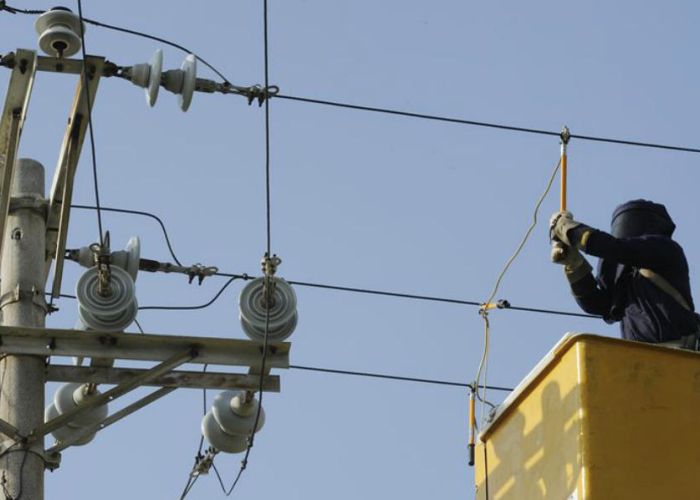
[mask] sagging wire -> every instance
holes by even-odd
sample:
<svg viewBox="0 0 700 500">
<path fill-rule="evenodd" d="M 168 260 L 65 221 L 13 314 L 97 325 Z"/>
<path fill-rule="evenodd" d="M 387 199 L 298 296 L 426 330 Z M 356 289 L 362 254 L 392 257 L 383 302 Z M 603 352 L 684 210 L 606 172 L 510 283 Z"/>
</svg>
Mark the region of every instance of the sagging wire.
<svg viewBox="0 0 700 500">
<path fill-rule="evenodd" d="M 164 236 L 167 247 L 173 260 L 180 266 L 182 266 L 174 251 L 166 228 L 161 218 L 149 212 L 125 209 L 109 207 L 100 207 L 100 210 L 104 212 L 109 212 L 145 216 L 154 219 L 160 226 Z M 71 209 L 93 210 L 97 210 L 98 208 L 94 206 L 82 205 L 71 205 Z"/>
<path fill-rule="evenodd" d="M 93 126 L 92 113 L 92 106 L 89 86 L 87 58 L 85 42 L 84 30 L 80 28 L 81 48 L 81 52 L 83 63 L 83 72 L 82 70 L 83 85 L 85 89 L 85 96 L 88 113 L 88 122 L 91 150 L 93 178 L 99 235 L 100 246 L 104 245 L 104 237 L 101 213 L 99 190 L 97 168 L 96 151 Z M 83 26 L 82 0 L 77 0 L 79 18 L 81 27 Z"/>
<path fill-rule="evenodd" d="M 288 369 L 344 375 L 381 379 L 406 382 L 467 388 L 473 391 L 473 385 L 468 383 L 431 379 L 420 378 L 368 372 L 364 372 L 325 368 L 295 365 L 290 365 Z M 497 391 L 512 392 L 512 388 L 497 386 L 488 386 L 488 389 Z"/>
<path fill-rule="evenodd" d="M 264 385 L 264 380 L 266 373 L 266 368 L 269 334 L 270 311 L 272 303 L 275 283 L 274 278 L 277 267 L 282 261 L 271 252 L 271 207 L 270 184 L 270 127 L 269 98 L 264 101 L 265 109 L 265 170 L 266 192 L 266 250 L 262 262 L 262 266 L 265 280 L 263 296 L 266 304 L 265 324 L 261 358 L 260 377 L 258 391 L 258 405 L 254 422 L 248 441 L 246 451 L 237 475 L 230 489 L 224 492 L 227 497 L 232 494 L 240 480 L 244 471 L 247 467 L 251 450 L 254 445 L 256 431 L 259 424 L 263 405 Z M 269 88 L 269 82 L 268 1 L 263 0 L 264 56 L 264 69 L 265 89 Z M 246 395 L 246 400 L 252 400 L 254 394 L 249 391 Z M 224 486 L 218 473 L 215 469 L 222 486 Z"/>
<path fill-rule="evenodd" d="M 229 279 L 218 291 L 212 299 L 205 303 L 200 305 L 190 306 L 141 306 L 137 309 L 140 311 L 145 310 L 168 310 L 172 311 L 177 310 L 197 310 L 204 309 L 212 305 L 223 293 L 228 287 L 232 283 L 240 277 L 234 276 Z"/>
<path fill-rule="evenodd" d="M 194 459 L 195 462 L 191 471 L 188 476 L 188 480 L 179 500 L 184 500 L 191 490 L 199 477 L 204 474 L 208 474 L 209 470 L 213 465 L 213 462 L 216 451 L 210 447 L 205 454 L 202 453 L 204 442 L 204 437 L 203 434 L 200 438 L 198 449 Z M 206 414 L 207 410 L 207 390 L 202 388 L 202 404 L 203 418 Z M 203 368 L 202 373 L 206 372 L 209 364 L 205 364 Z"/>
<path fill-rule="evenodd" d="M 488 314 L 491 309 L 498 308 L 498 303 L 494 303 L 493 300 L 497 293 L 503 279 L 513 262 L 517 258 L 538 222 L 538 216 L 539 210 L 543 202 L 550 190 L 553 184 L 561 165 L 561 158 L 557 163 L 551 175 L 544 191 L 536 203 L 531 223 L 521 241 L 512 255 L 507 261 L 499 275 L 491 292 L 488 298 L 480 307 L 479 312 L 484 321 L 484 348 L 478 369 L 474 384 L 476 396 L 482 404 L 481 409 L 481 420 L 483 424 L 483 417 L 484 405 L 487 405 L 495 409 L 494 405 L 488 402 L 486 398 L 486 390 L 485 386 L 480 394 L 479 389 L 481 383 L 482 373 L 484 373 L 488 358 L 489 350 L 490 326 Z M 484 376 L 484 387 L 486 384 L 486 376 Z"/>
<path fill-rule="evenodd" d="M 256 98 L 259 103 L 266 102 L 271 97 L 306 103 L 399 116 L 495 129 L 532 134 L 551 136 L 561 136 L 558 132 L 548 130 L 449 117 L 392 109 L 367 106 L 342 102 L 318 99 L 306 97 L 280 94 L 278 86 L 268 86 L 264 88 L 257 86 L 238 89 L 252 92 L 248 96 L 249 105 Z M 84 23 L 160 42 L 177 49 L 185 53 L 194 55 L 199 61 L 210 69 L 218 76 L 232 89 L 237 90 L 222 73 L 196 53 L 181 45 L 163 38 L 138 31 L 111 25 L 91 19 L 83 18 Z M 700 153 L 700 148 L 664 144 L 577 134 L 570 137 L 578 140 L 681 152 Z M 25 10 L 7 6 L 4 0 L 0 4 L 0 9 L 13 14 L 18 13 L 36 15 L 44 13 L 44 10 Z"/>
</svg>

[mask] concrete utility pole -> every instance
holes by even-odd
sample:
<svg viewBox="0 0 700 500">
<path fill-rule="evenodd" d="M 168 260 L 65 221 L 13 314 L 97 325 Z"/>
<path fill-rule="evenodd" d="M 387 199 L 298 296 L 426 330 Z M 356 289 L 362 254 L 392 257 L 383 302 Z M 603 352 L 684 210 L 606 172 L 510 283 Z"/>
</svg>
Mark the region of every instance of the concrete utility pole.
<svg viewBox="0 0 700 500">
<path fill-rule="evenodd" d="M 45 237 L 46 233 L 43 166 L 34 160 L 20 159 L 16 167 L 11 192 L 11 207 L 6 226 L 5 245 L 0 264 L 0 306 L 3 326 L 10 326 L 44 328 L 47 309 L 44 294 L 44 284 Z M 24 437 L 42 424 L 44 419 L 45 358 L 41 356 L 15 355 L 7 354 L 0 362 L 0 417 L 16 427 Z M 44 439 L 38 439 L 26 447 L 19 443 L 9 449 L 0 460 L 0 492 L 9 498 L 40 500 L 44 498 Z"/>
</svg>

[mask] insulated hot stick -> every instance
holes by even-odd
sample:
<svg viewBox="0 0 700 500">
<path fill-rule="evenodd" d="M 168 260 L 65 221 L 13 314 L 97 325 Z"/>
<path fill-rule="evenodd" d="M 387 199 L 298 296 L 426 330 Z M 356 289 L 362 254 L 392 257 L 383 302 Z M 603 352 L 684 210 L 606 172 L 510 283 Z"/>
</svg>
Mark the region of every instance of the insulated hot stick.
<svg viewBox="0 0 700 500">
<path fill-rule="evenodd" d="M 473 467 L 475 460 L 475 428 L 476 424 L 475 409 L 475 387 L 472 387 L 472 390 L 470 391 L 469 404 L 469 442 L 468 446 L 469 452 L 469 460 L 468 464 Z"/>
<path fill-rule="evenodd" d="M 560 135 L 561 139 L 560 173 L 561 174 L 560 195 L 560 212 L 567 211 L 567 147 L 570 137 L 570 132 L 568 127 L 564 126 Z M 551 258 L 552 262 L 559 262 L 564 259 L 567 251 L 566 245 L 559 241 L 552 241 Z"/>
</svg>

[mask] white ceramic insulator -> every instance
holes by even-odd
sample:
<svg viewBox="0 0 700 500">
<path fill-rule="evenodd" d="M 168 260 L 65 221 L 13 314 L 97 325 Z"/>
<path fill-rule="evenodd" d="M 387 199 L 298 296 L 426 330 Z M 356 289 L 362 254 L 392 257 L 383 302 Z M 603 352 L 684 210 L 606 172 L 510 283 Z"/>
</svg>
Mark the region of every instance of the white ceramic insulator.
<svg viewBox="0 0 700 500">
<path fill-rule="evenodd" d="M 298 321 L 296 295 L 293 289 L 283 278 L 273 278 L 275 285 L 272 304 L 268 311 L 264 298 L 264 278 L 257 278 L 249 282 L 243 289 L 239 298 L 240 319 L 243 329 L 247 336 L 253 340 L 264 341 L 266 330 L 268 341 L 281 341 L 287 338 L 294 332 Z"/>
<path fill-rule="evenodd" d="M 97 267 L 90 268 L 79 279 L 76 288 L 76 293 L 79 305 L 79 319 L 89 329 L 108 331 L 122 331 L 128 327 L 136 317 L 138 309 L 135 293 L 135 286 L 132 278 L 127 272 L 116 266 L 112 266 L 110 279 L 111 293 L 107 296 L 103 296 L 98 293 L 99 280 L 97 271 Z"/>
<path fill-rule="evenodd" d="M 51 433 L 57 442 L 61 442 L 65 441 L 81 429 L 74 427 L 68 424 L 51 432 Z M 60 415 L 52 402 L 45 410 L 45 421 L 47 422 L 54 419 Z M 85 436 L 74 443 L 74 446 L 82 446 L 92 441 L 95 437 L 95 433 L 92 433 Z"/>
<path fill-rule="evenodd" d="M 254 398 L 248 403 L 245 402 L 245 392 L 224 391 L 218 395 L 215 399 L 211 410 L 215 420 L 224 432 L 231 435 L 240 435 L 247 436 L 251 434 L 255 425 L 259 404 L 258 400 Z M 265 420 L 265 410 L 261 408 L 257 427 L 255 432 L 257 432 L 263 427 Z"/>
<path fill-rule="evenodd" d="M 53 9 L 46 12 L 37 18 L 35 25 L 36 32 L 39 34 L 39 46 L 45 53 L 52 57 L 69 57 L 77 53 L 81 47 L 81 31 L 84 31 L 84 25 L 81 24 L 78 16 L 66 9 Z"/>
<path fill-rule="evenodd" d="M 225 433 L 216 421 L 211 411 L 203 417 L 201 425 L 202 434 L 212 447 L 219 451 L 229 453 L 241 453 L 247 449 L 247 436 L 233 435 Z"/>
<path fill-rule="evenodd" d="M 97 389 L 91 394 L 86 394 L 84 390 L 84 384 L 78 383 L 66 383 L 59 387 L 54 396 L 53 403 L 60 415 L 69 412 L 85 403 L 91 399 L 101 394 Z M 104 404 L 93 409 L 73 420 L 69 425 L 75 428 L 85 427 L 100 422 L 106 418 L 108 414 L 108 406 Z"/>
</svg>

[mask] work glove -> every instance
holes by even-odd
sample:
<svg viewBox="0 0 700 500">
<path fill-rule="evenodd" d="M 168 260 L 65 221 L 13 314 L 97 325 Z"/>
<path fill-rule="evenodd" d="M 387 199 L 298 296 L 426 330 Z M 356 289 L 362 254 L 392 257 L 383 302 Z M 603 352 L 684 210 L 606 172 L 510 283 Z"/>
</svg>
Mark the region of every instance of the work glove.
<svg viewBox="0 0 700 500">
<path fill-rule="evenodd" d="M 559 241 L 563 243 L 568 247 L 572 246 L 567 234 L 569 230 L 574 229 L 582 224 L 573 219 L 573 215 L 567 211 L 561 211 L 553 214 L 550 219 L 550 229 L 549 233 L 551 242 Z M 578 242 L 575 242 L 577 250 L 578 247 Z"/>
<path fill-rule="evenodd" d="M 568 246 L 570 247 L 565 247 L 564 258 L 559 263 L 564 264 L 564 272 L 566 277 L 570 284 L 574 284 L 592 272 L 592 267 L 576 248 Z"/>
</svg>

